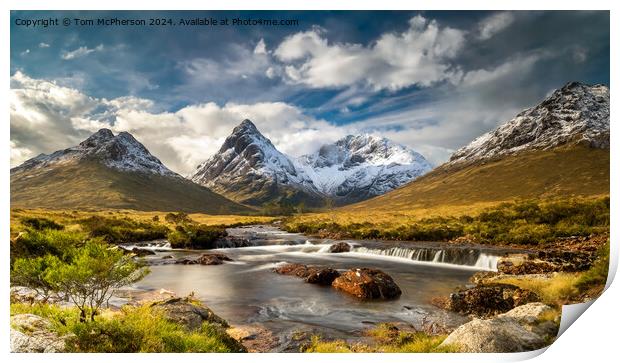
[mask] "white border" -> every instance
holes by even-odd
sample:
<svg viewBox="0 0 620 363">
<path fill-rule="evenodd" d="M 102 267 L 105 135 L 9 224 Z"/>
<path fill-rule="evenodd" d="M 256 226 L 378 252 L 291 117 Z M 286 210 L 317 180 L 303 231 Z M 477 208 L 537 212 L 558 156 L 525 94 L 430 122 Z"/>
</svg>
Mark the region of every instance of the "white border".
<svg viewBox="0 0 620 363">
<path fill-rule="evenodd" d="M 619 2 L 595 0 L 583 1 L 567 0 L 559 2 L 528 0 L 510 0 L 498 1 L 480 0 L 458 1 L 442 0 L 409 2 L 394 0 L 373 1 L 369 0 L 346 1 L 322 0 L 311 0 L 294 4 L 290 1 L 266 0 L 257 1 L 243 0 L 212 0 L 207 2 L 194 0 L 152 1 L 136 4 L 121 0 L 92 1 L 88 2 L 73 0 L 41 1 L 25 0 L 20 1 L 8 0 L 0 5 L 4 10 L 0 16 L 2 26 L 2 45 L 10 44 L 9 23 L 9 10 L 67 10 L 71 9 L 90 10 L 185 10 L 201 9 L 218 10 L 328 10 L 399 10 L 403 9 L 430 10 L 611 10 L 611 64 L 618 64 L 618 14 Z M 303 360 L 308 363 L 338 360 L 346 362 L 373 362 L 378 359 L 391 362 L 419 360 L 438 362 L 451 361 L 489 362 L 524 360 L 539 355 L 543 350 L 537 352 L 513 354 L 432 354 L 422 355 L 400 354 L 351 354 L 347 355 L 317 354 L 267 354 L 235 355 L 231 354 L 203 355 L 198 354 L 168 355 L 146 355 L 142 354 L 124 355 L 88 354 L 58 355 L 9 354 L 9 298 L 8 294 L 9 278 L 8 264 L 4 264 L 1 283 L 4 294 L 0 302 L 2 309 L 0 313 L 0 340 L 8 359 L 12 361 L 36 361 L 42 359 L 53 362 L 79 361 L 106 362 L 112 359 L 143 361 L 164 360 L 202 361 L 207 360 L 232 361 L 278 362 Z M 620 321 L 617 303 L 620 299 L 620 291 L 616 283 L 598 299 L 588 311 L 549 348 L 547 353 L 538 356 L 537 361 L 607 361 L 616 354 L 617 339 L 616 330 Z M 0 208 L 4 254 L 5 262 L 9 254 L 9 186 L 10 152 L 8 143 L 1 149 L 4 154 L 0 165 L 3 175 L 1 201 L 4 208 Z M 1 113 L 2 117 L 1 132 L 6 143 L 10 132 L 8 107 L 9 73 L 9 47 L 3 46 L 1 50 L 0 69 L 5 69 L 5 91 L 0 94 L 6 111 Z M 617 215 L 615 196 L 618 188 L 618 169 L 615 163 L 618 150 L 612 133 L 611 148 L 612 163 L 611 172 L 612 217 Z M 618 234 L 616 226 L 612 223 L 611 234 L 612 267 L 608 286 L 614 277 L 618 263 Z M 612 129 L 618 114 L 612 97 L 611 115 Z M 611 67 L 611 83 L 618 83 L 617 72 Z"/>
</svg>

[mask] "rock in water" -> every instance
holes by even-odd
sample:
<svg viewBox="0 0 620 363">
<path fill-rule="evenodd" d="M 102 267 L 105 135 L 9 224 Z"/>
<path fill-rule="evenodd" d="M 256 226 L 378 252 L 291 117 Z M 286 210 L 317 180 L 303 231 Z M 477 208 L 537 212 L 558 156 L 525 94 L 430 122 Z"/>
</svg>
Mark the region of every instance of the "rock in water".
<svg viewBox="0 0 620 363">
<path fill-rule="evenodd" d="M 348 243 L 344 242 L 339 242 L 330 246 L 328 251 L 331 253 L 335 253 L 350 252 L 351 248 L 351 247 Z"/>
<path fill-rule="evenodd" d="M 361 268 L 363 269 L 353 269 L 345 272 L 333 281 L 332 286 L 337 289 L 343 291 L 361 299 L 391 299 L 399 297 L 402 291 L 389 275 L 377 269 Z"/>
<path fill-rule="evenodd" d="M 452 293 L 446 307 L 449 310 L 464 314 L 486 317 L 506 312 L 517 306 L 533 302 L 539 301 L 539 297 L 534 293 L 528 290 L 524 290 L 516 286 L 507 284 L 493 283 L 494 284 L 480 285 Z"/>
<path fill-rule="evenodd" d="M 299 277 L 304 279 L 308 283 L 324 285 L 331 285 L 332 283 L 340 274 L 339 272 L 333 269 L 315 266 L 308 266 L 300 264 L 287 264 L 274 269 L 274 272 L 281 274 Z"/>
<path fill-rule="evenodd" d="M 233 261 L 232 259 L 224 254 L 220 253 L 208 253 L 202 255 L 199 257 L 194 259 L 190 258 L 184 258 L 176 261 L 175 263 L 177 264 L 194 265 L 192 264 L 209 265 L 220 265 L 227 261 Z"/>
<path fill-rule="evenodd" d="M 65 337 L 61 337 L 51 331 L 52 325 L 48 320 L 36 315 L 30 314 L 19 314 L 11 317 L 10 346 L 11 352 L 18 353 L 51 353 L 64 351 L 65 347 Z"/>
<path fill-rule="evenodd" d="M 461 326 L 452 332 L 439 347 L 453 346 L 463 352 L 478 353 L 509 352 L 519 352 L 535 350 L 545 346 L 545 342 L 540 336 L 525 329 L 514 319 L 505 317 L 486 320 L 476 319 Z"/>
</svg>

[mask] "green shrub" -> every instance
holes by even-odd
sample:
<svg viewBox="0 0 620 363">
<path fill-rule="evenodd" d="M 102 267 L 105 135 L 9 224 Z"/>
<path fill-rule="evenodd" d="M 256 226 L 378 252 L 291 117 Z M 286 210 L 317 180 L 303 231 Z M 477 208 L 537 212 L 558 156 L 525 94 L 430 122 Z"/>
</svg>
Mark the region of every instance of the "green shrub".
<svg viewBox="0 0 620 363">
<path fill-rule="evenodd" d="M 587 271 L 581 274 L 575 286 L 581 291 L 584 291 L 594 286 L 599 286 L 601 287 L 605 285 L 608 277 L 610 254 L 610 243 L 608 239 L 606 244 L 599 249 L 598 253 L 598 257 L 593 266 Z"/>
<path fill-rule="evenodd" d="M 210 226 L 203 224 L 185 224 L 183 225 L 178 225 L 175 230 L 168 234 L 168 240 L 173 248 L 211 249 L 216 248 L 216 243 L 218 239 L 227 236 L 226 228 L 223 226 Z"/>
<path fill-rule="evenodd" d="M 34 217 L 23 217 L 20 221 L 24 226 L 29 227 L 36 230 L 43 230 L 47 229 L 60 230 L 64 229 L 64 226 L 55 222 L 55 221 L 46 218 L 38 217 L 40 218 Z"/>
<path fill-rule="evenodd" d="M 39 231 L 30 229 L 21 234 L 11 242 L 11 259 L 13 262 L 16 258 L 23 257 L 32 257 L 43 256 L 49 254 L 60 257 L 70 248 L 81 245 L 86 238 L 85 234 L 80 232 L 49 229 Z"/>
<path fill-rule="evenodd" d="M 193 222 L 187 213 L 184 212 L 172 213 L 173 212 L 166 214 L 164 218 L 166 222 L 174 224 L 189 223 L 193 223 Z"/>
<path fill-rule="evenodd" d="M 141 222 L 125 218 L 111 218 L 99 216 L 92 216 L 78 221 L 86 231 L 88 231 L 90 237 L 100 237 L 105 241 L 109 243 L 123 243 L 147 241 L 166 238 L 169 230 L 166 226 L 155 223 Z"/>
</svg>

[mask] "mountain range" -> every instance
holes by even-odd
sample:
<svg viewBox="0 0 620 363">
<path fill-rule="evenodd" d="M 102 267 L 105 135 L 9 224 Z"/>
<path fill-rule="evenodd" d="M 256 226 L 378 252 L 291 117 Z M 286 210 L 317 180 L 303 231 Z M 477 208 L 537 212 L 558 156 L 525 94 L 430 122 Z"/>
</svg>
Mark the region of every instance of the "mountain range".
<svg viewBox="0 0 620 363">
<path fill-rule="evenodd" d="M 402 185 L 431 170 L 431 165 L 419 153 L 380 137 L 368 135 L 350 135 L 333 143 L 321 146 L 317 152 L 297 158 L 290 157 L 280 152 L 257 128 L 251 121 L 246 119 L 232 131 L 218 152 L 203 163 L 199 165 L 191 180 L 241 203 L 259 206 L 267 202 L 291 203 L 296 204 L 302 202 L 309 206 L 322 207 L 327 199 L 337 204 L 346 204 L 370 198 L 385 193 Z"/>
<path fill-rule="evenodd" d="M 588 85 L 572 81 L 551 94 L 539 104 L 520 113 L 495 129 L 482 135 L 454 153 L 449 161 L 434 169 L 419 153 L 384 138 L 371 135 L 350 135 L 330 144 L 323 145 L 314 153 L 295 158 L 284 154 L 247 119 L 234 128 L 217 153 L 199 165 L 189 180 L 170 170 L 129 133 L 122 132 L 115 136 L 109 129 L 99 130 L 76 146 L 32 158 L 11 170 L 11 206 L 16 207 L 39 208 L 75 208 L 90 209 L 113 208 L 145 210 L 176 210 L 211 213 L 250 213 L 265 205 L 303 205 L 310 207 L 352 204 L 344 208 L 353 210 L 384 209 L 395 210 L 436 205 L 481 203 L 518 198 L 539 198 L 609 194 L 609 88 L 603 85 Z"/>
<path fill-rule="evenodd" d="M 490 203 L 517 199 L 583 197 L 609 195 L 610 185 L 610 151 L 609 88 L 604 85 L 588 85 L 572 81 L 554 92 L 539 104 L 522 112 L 493 130 L 482 135 L 454 153 L 449 161 L 403 187 L 372 199 L 346 207 L 349 211 L 384 210 L 395 211 L 419 208 L 432 208 L 438 205 L 446 207 Z"/>
</svg>

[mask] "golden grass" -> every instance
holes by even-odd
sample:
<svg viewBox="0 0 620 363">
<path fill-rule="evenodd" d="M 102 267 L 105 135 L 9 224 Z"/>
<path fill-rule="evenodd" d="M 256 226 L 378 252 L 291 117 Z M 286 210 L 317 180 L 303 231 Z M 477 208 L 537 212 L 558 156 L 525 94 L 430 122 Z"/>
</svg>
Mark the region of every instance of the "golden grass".
<svg viewBox="0 0 620 363">
<path fill-rule="evenodd" d="M 567 302 L 573 301 L 580 293 L 576 285 L 580 277 L 581 273 L 557 273 L 550 277 L 534 277 L 530 276 L 522 277 L 517 277 L 508 275 L 494 279 L 494 282 L 498 282 L 510 284 L 535 292 L 541 299 L 546 304 L 554 306 L 560 306 Z"/>
<path fill-rule="evenodd" d="M 13 237 L 24 228 L 20 220 L 25 217 L 30 217 L 47 218 L 64 225 L 66 230 L 81 230 L 81 226 L 76 221 L 93 216 L 100 216 L 120 218 L 129 218 L 133 220 L 147 222 L 152 222 L 155 216 L 159 217 L 159 223 L 166 225 L 171 228 L 175 226 L 165 221 L 165 216 L 168 212 L 152 211 L 145 211 L 105 209 L 98 211 L 68 210 L 28 209 L 12 208 L 10 215 L 10 220 L 11 236 Z M 253 216 L 241 215 L 213 215 L 198 213 L 194 213 L 189 216 L 198 223 L 209 225 L 232 225 L 240 223 L 245 224 L 258 224 L 269 223 L 276 219 L 276 217 Z"/>
</svg>

